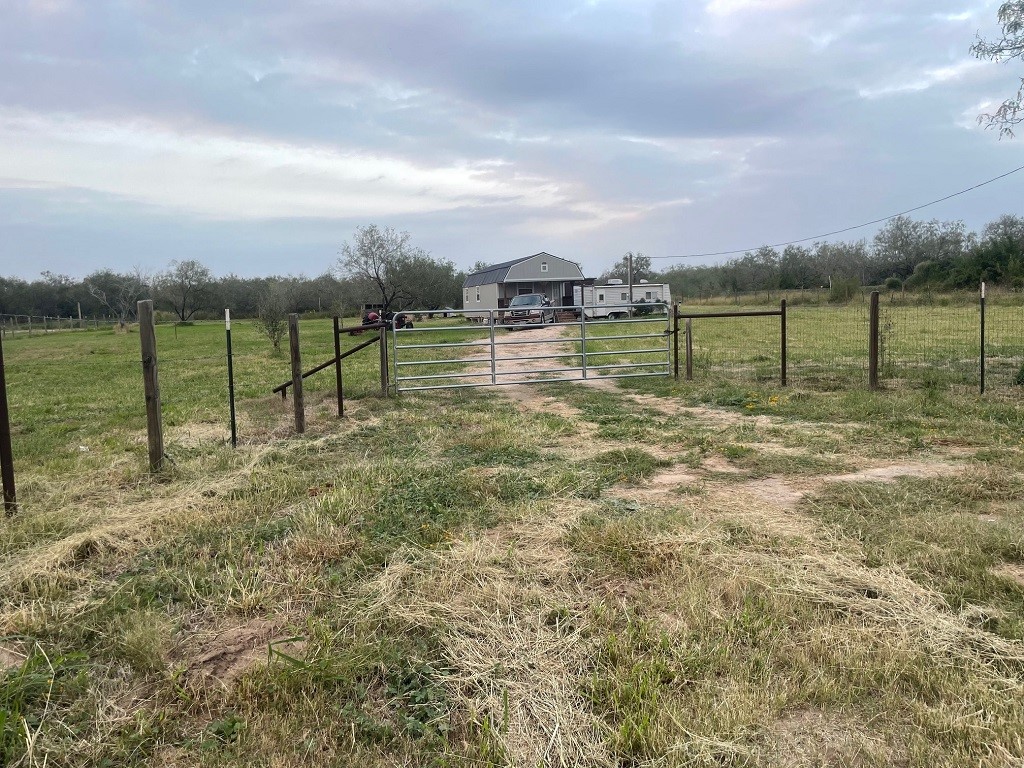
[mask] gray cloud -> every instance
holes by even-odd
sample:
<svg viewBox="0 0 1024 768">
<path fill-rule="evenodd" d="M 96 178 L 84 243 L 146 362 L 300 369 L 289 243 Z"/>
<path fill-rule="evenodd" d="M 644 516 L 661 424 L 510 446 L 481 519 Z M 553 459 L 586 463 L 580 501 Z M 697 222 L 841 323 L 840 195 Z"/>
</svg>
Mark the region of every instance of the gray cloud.
<svg viewBox="0 0 1024 768">
<path fill-rule="evenodd" d="M 184 250 L 223 271 L 264 272 L 279 252 L 298 270 L 316 273 L 355 226 L 371 219 L 410 230 L 428 248 L 461 264 L 544 249 L 587 260 L 597 269 L 627 248 L 666 253 L 754 246 L 868 219 L 941 195 L 1018 164 L 1019 148 L 973 126 L 972 115 L 1013 85 L 1007 68 L 972 62 L 967 52 L 977 29 L 993 32 L 995 4 L 910 0 L 889 3 L 753 2 L 632 2 L 483 4 L 472 2 L 318 3 L 13 3 L 0 30 L 0 136 L 10 149 L 0 157 L 0 181 L 0 255 L 16 272 L 53 267 L 77 238 L 81 251 L 120 264 L 177 257 Z M 933 213 L 977 226 L 1009 209 L 998 196 L 976 195 Z"/>
</svg>

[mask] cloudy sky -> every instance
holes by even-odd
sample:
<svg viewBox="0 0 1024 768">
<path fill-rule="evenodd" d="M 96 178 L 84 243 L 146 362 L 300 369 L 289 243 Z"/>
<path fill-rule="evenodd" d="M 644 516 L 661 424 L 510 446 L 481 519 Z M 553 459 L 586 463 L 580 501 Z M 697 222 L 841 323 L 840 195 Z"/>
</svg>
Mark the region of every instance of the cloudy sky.
<svg viewBox="0 0 1024 768">
<path fill-rule="evenodd" d="M 0 274 L 34 278 L 44 269 L 79 276 L 101 267 L 161 269 L 172 259 L 198 258 L 218 274 L 323 273 L 357 226 L 371 222 L 411 232 L 414 243 L 463 267 L 546 251 L 581 262 L 594 275 L 630 249 L 659 257 L 740 249 L 812 235 L 875 218 L 943 196 L 1024 164 L 1024 136 L 1008 141 L 976 125 L 975 116 L 1015 93 L 1022 65 L 976 61 L 968 51 L 977 33 L 997 38 L 996 0 L 583 0 L 448 1 L 212 0 L 0 0 Z M 917 214 L 918 218 L 961 219 L 975 230 L 1002 213 L 1022 213 L 1023 172 Z M 872 237 L 870 227 L 842 237 Z"/>
</svg>

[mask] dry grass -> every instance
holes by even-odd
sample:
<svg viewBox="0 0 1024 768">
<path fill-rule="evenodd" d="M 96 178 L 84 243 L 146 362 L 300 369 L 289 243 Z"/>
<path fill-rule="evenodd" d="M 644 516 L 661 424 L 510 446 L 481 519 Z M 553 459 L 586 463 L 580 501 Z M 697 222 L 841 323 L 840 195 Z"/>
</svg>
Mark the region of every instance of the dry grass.
<svg viewBox="0 0 1024 768">
<path fill-rule="evenodd" d="M 32 504 L 0 529 L 0 661 L 7 698 L 23 702 L 27 725 L 2 744 L 16 765 L 216 765 L 803 766 L 807 765 L 1012 766 L 1024 760 L 1023 589 L 1021 585 L 1019 454 L 1013 414 L 956 400 L 928 417 L 883 394 L 860 401 L 861 417 L 837 424 L 834 402 L 783 394 L 741 392 L 733 409 L 694 404 L 692 390 L 628 392 L 602 381 L 599 386 L 510 386 L 489 394 L 356 401 L 345 423 L 327 421 L 331 403 L 320 397 L 313 435 L 286 440 L 288 409 L 269 399 L 250 408 L 251 441 L 235 453 L 217 445 L 216 430 L 186 424 L 172 432 L 177 462 L 155 483 L 125 456 L 114 456 L 85 484 L 40 474 L 30 480 Z M 39 646 L 48 652 L 42 689 L 17 682 Z M 944 423 L 953 414 L 986 425 L 984 444 Z M 880 411 L 898 425 L 877 425 Z"/>
<path fill-rule="evenodd" d="M 595 642 L 586 617 L 592 597 L 575 577 L 573 557 L 559 543 L 578 513 L 549 509 L 530 510 L 527 521 L 496 530 L 493 534 L 457 541 L 444 552 L 407 552 L 390 563 L 387 569 L 367 587 L 375 610 L 415 627 L 428 628 L 439 635 L 449 669 L 446 684 L 453 698 L 474 717 L 489 723 L 511 765 L 609 765 L 611 761 L 603 742 L 601 725 L 589 711 L 583 696 L 583 683 Z"/>
</svg>

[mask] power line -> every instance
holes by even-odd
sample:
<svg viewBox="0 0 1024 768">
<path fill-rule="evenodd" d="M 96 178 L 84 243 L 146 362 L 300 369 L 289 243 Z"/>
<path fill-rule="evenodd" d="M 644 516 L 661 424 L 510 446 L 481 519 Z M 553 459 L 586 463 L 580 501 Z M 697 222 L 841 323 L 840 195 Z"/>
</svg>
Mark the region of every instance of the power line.
<svg viewBox="0 0 1024 768">
<path fill-rule="evenodd" d="M 974 190 L 1009 176 L 1024 169 L 1023 165 L 1002 174 L 964 189 L 929 202 L 892 214 L 870 221 L 816 235 L 767 245 L 767 247 L 776 248 L 814 240 L 818 240 L 887 221 L 945 201 Z M 732 255 L 755 251 L 763 245 L 750 248 L 713 252 L 687 254 L 676 256 L 652 256 L 651 259 L 680 259 Z"/>
</svg>

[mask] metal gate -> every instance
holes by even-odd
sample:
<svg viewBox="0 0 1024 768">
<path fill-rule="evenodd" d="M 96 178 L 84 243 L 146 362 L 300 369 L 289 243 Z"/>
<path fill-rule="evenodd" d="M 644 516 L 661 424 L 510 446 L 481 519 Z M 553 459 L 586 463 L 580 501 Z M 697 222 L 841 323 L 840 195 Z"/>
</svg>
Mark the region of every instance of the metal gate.
<svg viewBox="0 0 1024 768">
<path fill-rule="evenodd" d="M 509 310 L 447 310 L 440 326 L 429 321 L 400 329 L 391 323 L 392 381 L 395 393 L 414 391 L 617 378 L 672 375 L 672 321 L 670 307 L 662 303 L 641 303 L 621 306 L 632 315 L 619 319 L 586 319 L 582 306 L 545 307 L 524 318 L 513 318 Z M 404 312 L 404 316 L 426 316 L 426 312 Z M 454 318 L 476 321 L 459 323 L 449 322 Z"/>
</svg>

